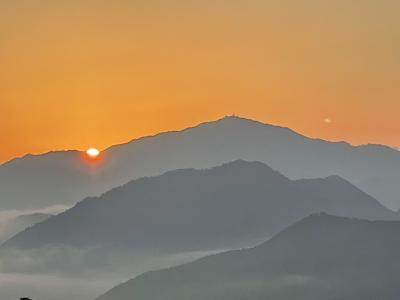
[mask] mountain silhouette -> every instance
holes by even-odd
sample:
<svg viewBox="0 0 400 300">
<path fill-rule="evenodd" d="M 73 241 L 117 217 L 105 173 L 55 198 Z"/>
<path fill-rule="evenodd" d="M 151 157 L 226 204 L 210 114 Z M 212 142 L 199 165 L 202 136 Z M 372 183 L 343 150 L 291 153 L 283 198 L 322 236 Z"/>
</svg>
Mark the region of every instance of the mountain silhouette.
<svg viewBox="0 0 400 300">
<path fill-rule="evenodd" d="M 400 294 L 399 278 L 400 274 L 400 222 L 384 221 L 369 221 L 330 216 L 326 214 L 315 214 L 291 226 L 267 242 L 254 248 L 228 252 L 207 257 L 192 263 L 168 269 L 146 273 L 111 290 L 96 300 L 122 300 L 126 299 L 145 300 L 238 300 L 242 299 L 253 300 L 263 299 L 286 300 L 373 300 L 378 299 L 397 300 Z"/>
<path fill-rule="evenodd" d="M 337 143 L 307 138 L 287 128 L 269 125 L 238 117 L 227 117 L 216 121 L 205 123 L 181 131 L 164 133 L 135 140 L 129 143 L 114 146 L 102 152 L 102 163 L 96 166 L 84 163 L 81 158 L 82 153 L 75 151 L 57 152 L 36 156 L 29 155 L 23 158 L 14 160 L 0 166 L 0 188 L 2 199 L 0 209 L 17 209 L 40 208 L 58 204 L 71 205 L 88 196 L 97 196 L 112 188 L 141 177 L 159 175 L 167 171 L 185 168 L 208 168 L 239 159 L 264 162 L 292 179 L 327 177 L 334 174 L 343 177 L 362 189 L 388 207 L 397 210 L 400 206 L 400 152 L 384 146 L 371 145 L 355 147 L 343 142 Z"/>
<path fill-rule="evenodd" d="M 87 198 L 68 210 L 41 223 L 27 229 L 4 243 L 1 249 L 31 249 L 46 248 L 52 245 L 89 249 L 107 248 L 106 252 L 115 253 L 122 249 L 132 253 L 154 253 L 155 255 L 179 253 L 191 251 L 204 251 L 244 247 L 270 237 L 287 226 L 312 213 L 323 211 L 343 216 L 350 216 L 371 219 L 398 219 L 398 214 L 387 209 L 373 198 L 339 177 L 292 181 L 263 163 L 238 160 L 215 168 L 204 170 L 185 169 L 168 172 L 161 176 L 138 179 L 106 193 L 99 198 Z"/>
</svg>

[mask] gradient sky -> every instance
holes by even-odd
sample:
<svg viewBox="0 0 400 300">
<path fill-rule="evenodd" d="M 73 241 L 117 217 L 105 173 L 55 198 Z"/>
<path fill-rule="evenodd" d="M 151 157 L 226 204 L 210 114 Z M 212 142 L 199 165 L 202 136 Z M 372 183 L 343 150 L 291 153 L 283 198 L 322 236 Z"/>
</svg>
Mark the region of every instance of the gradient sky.
<svg viewBox="0 0 400 300">
<path fill-rule="evenodd" d="M 400 1 L 392 0 L 167 0 L 0 0 L 0 162 L 28 153 L 39 153 L 59 149 L 85 149 L 91 146 L 102 148 L 134 138 L 167 130 L 179 129 L 226 115 L 235 114 L 266 122 L 290 127 L 306 135 L 332 140 L 346 140 L 354 144 L 379 143 L 400 147 Z"/>
</svg>

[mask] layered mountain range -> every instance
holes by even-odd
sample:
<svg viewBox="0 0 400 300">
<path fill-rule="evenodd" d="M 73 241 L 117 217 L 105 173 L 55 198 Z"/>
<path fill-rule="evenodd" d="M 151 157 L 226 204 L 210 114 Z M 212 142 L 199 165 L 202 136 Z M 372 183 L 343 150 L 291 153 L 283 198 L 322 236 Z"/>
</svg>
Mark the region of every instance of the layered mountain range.
<svg viewBox="0 0 400 300">
<path fill-rule="evenodd" d="M 36 258 L 41 256 L 37 254 L 38 248 L 47 251 L 52 247 L 90 251 L 85 257 L 94 257 L 103 264 L 107 265 L 108 253 L 112 253 L 113 257 L 128 253 L 132 255 L 152 255 L 156 257 L 199 251 L 213 251 L 245 247 L 267 239 L 291 224 L 315 212 L 325 212 L 341 216 L 355 217 L 373 220 L 389 220 L 398 219 L 398 214 L 384 207 L 378 201 L 338 176 L 332 176 L 322 179 L 313 179 L 293 181 L 262 163 L 240 160 L 205 170 L 185 169 L 168 172 L 160 176 L 139 179 L 105 193 L 100 198 L 87 198 L 68 210 L 31 227 L 18 234 L 3 244 L 0 253 L 8 252 L 29 251 L 35 252 Z M 76 255 L 70 259 L 78 261 L 80 256 Z M 146 260 L 141 256 L 141 263 Z M 57 266 L 61 272 L 66 271 Z"/>
<path fill-rule="evenodd" d="M 236 300 L 249 299 L 253 300 L 264 299 L 287 300 L 335 300 L 339 299 L 368 300 L 382 299 L 397 300 L 400 293 L 399 279 L 400 275 L 400 222 L 380 221 L 369 221 L 330 216 L 325 214 L 315 214 L 289 227 L 267 242 L 254 248 L 232 251 L 207 257 L 192 263 L 168 269 L 146 273 L 111 290 L 96 300 L 123 300 L 127 299 L 142 300 Z"/>
<path fill-rule="evenodd" d="M 355 146 L 342 142 L 338 143 L 308 138 L 288 129 L 237 117 L 228 117 L 180 131 L 163 133 L 106 149 L 99 157 L 90 157 L 78 151 L 55 152 L 16 159 L 0 166 L 1 216 L 14 216 L 0 225 L 0 281 L 13 283 L 0 284 L 0 297 L 13 297 L 17 292 L 32 293 L 38 299 L 69 299 L 65 291 L 74 287 L 75 299 L 90 300 L 125 279 L 135 278 L 105 294 L 99 300 L 133 299 L 138 300 L 197 300 L 273 299 L 298 300 L 395 299 L 398 294 L 399 224 L 400 161 L 400 151 L 377 145 Z M 21 216 L 22 212 L 56 212 L 62 211 L 55 215 L 37 214 Z M 173 267 L 211 254 L 215 255 L 177 267 Z M 48 289 L 50 280 L 61 289 Z M 168 269 L 137 275 L 172 266 Z"/>
<path fill-rule="evenodd" d="M 343 142 L 338 143 L 308 138 L 289 129 L 265 124 L 255 121 L 237 117 L 227 117 L 220 120 L 203 124 L 177 132 L 169 132 L 139 139 L 123 145 L 116 145 L 104 151 L 96 164 L 85 162 L 84 154 L 76 151 L 55 152 L 37 156 L 30 155 L 9 162 L 0 166 L 0 190 L 2 194 L 0 209 L 16 209 L 41 208 L 54 205 L 71 205 L 88 196 L 97 196 L 115 187 L 145 176 L 155 176 L 171 170 L 186 168 L 208 168 L 239 159 L 263 162 L 292 179 L 326 177 L 332 175 L 337 175 L 353 183 L 391 209 L 398 209 L 400 205 L 399 195 L 400 191 L 400 152 L 384 146 L 372 145 L 355 147 Z"/>
</svg>

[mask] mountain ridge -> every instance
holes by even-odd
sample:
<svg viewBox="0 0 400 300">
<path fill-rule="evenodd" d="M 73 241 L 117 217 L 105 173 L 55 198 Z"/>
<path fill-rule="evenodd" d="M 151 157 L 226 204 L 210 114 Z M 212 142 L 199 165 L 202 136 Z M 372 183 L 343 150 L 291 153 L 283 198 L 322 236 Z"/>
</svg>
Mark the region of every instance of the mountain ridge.
<svg viewBox="0 0 400 300">
<path fill-rule="evenodd" d="M 388 220 L 399 219 L 398 214 L 385 208 L 379 202 L 344 180 L 339 180 L 339 187 L 335 184 L 336 193 L 330 193 L 331 181 L 310 179 L 312 180 L 293 181 L 263 163 L 239 160 L 213 168 L 203 170 L 187 169 L 171 171 L 159 176 L 136 179 L 125 185 L 111 190 L 98 197 L 89 197 L 79 202 L 72 208 L 23 231 L 7 241 L 0 248 L 0 252 L 14 252 L 64 247 L 91 251 L 93 249 L 102 262 L 108 257 L 102 252 L 111 253 L 127 252 L 133 254 L 153 253 L 157 255 L 239 248 L 252 245 L 257 241 L 267 239 L 289 225 L 312 213 L 324 211 L 345 216 Z"/>
<path fill-rule="evenodd" d="M 205 257 L 187 264 L 157 271 L 148 272 L 115 287 L 95 300 L 121 300 L 125 299 L 146 300 L 209 300 L 213 299 L 228 300 L 250 299 L 307 300 L 328 299 L 326 300 L 363 299 L 378 299 L 382 297 L 392 300 L 397 299 L 400 289 L 395 275 L 400 273 L 400 239 L 398 235 L 400 228 L 400 221 L 371 221 L 333 216 L 323 213 L 318 213 L 307 217 L 283 230 L 268 241 L 253 248 L 230 251 Z M 372 232 L 379 241 L 375 242 L 368 234 Z"/>
<path fill-rule="evenodd" d="M 234 116 L 228 115 L 218 119 L 202 122 L 197 125 L 187 127 L 180 129 L 163 131 L 158 133 L 152 134 L 147 135 L 136 138 L 131 139 L 128 141 L 114 144 L 107 147 L 102 150 L 102 152 L 106 151 L 140 141 L 142 140 L 149 139 L 168 134 L 181 133 L 193 129 L 215 123 L 223 121 L 227 119 L 234 119 L 244 121 L 252 122 L 252 123 L 264 126 L 268 126 L 279 129 L 284 129 L 294 134 L 311 140 L 324 142 L 336 144 L 344 144 L 354 148 L 376 147 L 380 149 L 385 149 L 391 152 L 399 152 L 398 150 L 388 145 L 375 143 L 357 144 L 353 144 L 343 140 L 338 141 L 308 136 L 288 127 L 270 123 L 258 121 L 250 118 L 239 116 Z M 0 164 L 0 167 L 4 166 L 17 160 L 22 160 L 27 158 L 45 156 L 55 154 L 59 154 L 78 153 L 83 154 L 85 151 L 74 149 L 69 149 L 67 150 L 51 150 L 46 152 L 34 154 L 32 153 L 27 153 L 21 156 L 13 158 Z"/>
<path fill-rule="evenodd" d="M 399 183 L 400 173 L 400 152 L 381 146 L 361 146 L 355 147 L 343 142 L 330 142 L 306 137 L 288 128 L 265 124 L 257 121 L 236 117 L 228 117 L 212 122 L 208 122 L 180 131 L 167 132 L 152 136 L 136 139 L 130 142 L 110 147 L 101 153 L 101 162 L 94 166 L 82 160 L 83 153 L 78 151 L 56 152 L 45 155 L 31 156 L 0 166 L 0 189 L 3 193 L 4 200 L 0 209 L 41 208 L 57 204 L 70 205 L 88 196 L 97 196 L 116 186 L 124 184 L 135 178 L 158 175 L 170 170 L 186 168 L 207 168 L 238 159 L 253 161 L 260 161 L 269 165 L 291 179 L 324 177 L 333 174 L 337 174 L 356 185 L 388 207 L 397 210 L 400 205 L 397 195 L 400 191 Z"/>
</svg>

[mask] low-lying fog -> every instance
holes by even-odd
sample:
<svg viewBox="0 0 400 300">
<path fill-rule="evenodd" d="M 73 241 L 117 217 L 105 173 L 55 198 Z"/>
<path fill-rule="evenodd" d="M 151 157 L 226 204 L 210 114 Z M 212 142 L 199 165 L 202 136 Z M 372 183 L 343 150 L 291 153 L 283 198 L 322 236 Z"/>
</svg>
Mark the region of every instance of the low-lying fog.
<svg viewBox="0 0 400 300">
<path fill-rule="evenodd" d="M 59 213 L 69 208 L 70 207 L 64 206 L 54 206 L 39 210 L 28 210 L 20 211 L 18 210 L 0 211 L 0 244 L 1 244 L 14 235 L 19 232 L 32 225 L 32 224 L 37 222 L 29 222 L 30 220 L 28 218 L 22 219 L 21 216 L 28 216 L 36 214 L 54 215 Z M 35 219 L 31 217 L 32 221 Z"/>
<path fill-rule="evenodd" d="M 0 254 L 0 299 L 19 299 L 19 297 L 29 297 L 35 300 L 93 300 L 118 284 L 126 281 L 144 272 L 172 266 L 192 261 L 204 256 L 222 251 L 209 251 L 184 253 L 165 257 L 151 257 L 128 255 L 123 256 L 119 254 L 114 257 L 110 253 L 106 255 L 106 264 L 101 261 L 102 254 L 89 260 L 87 250 L 70 249 L 53 247 L 34 251 L 8 250 Z"/>
<path fill-rule="evenodd" d="M 144 254 L 127 251 L 103 248 L 99 249 L 93 248 L 81 249 L 63 246 L 50 246 L 31 250 L 0 249 L 0 299 L 18 299 L 22 297 L 27 297 L 37 300 L 93 300 L 118 284 L 126 281 L 144 272 L 168 267 L 192 261 L 205 256 L 229 250 L 225 249 L 210 251 L 200 251 L 183 253 L 166 256 Z M 68 207 L 57 206 L 35 211 L 0 211 L 0 244 L 25 228 L 27 224 L 23 222 L 17 222 L 19 217 L 37 213 L 54 215 L 63 211 Z"/>
</svg>

